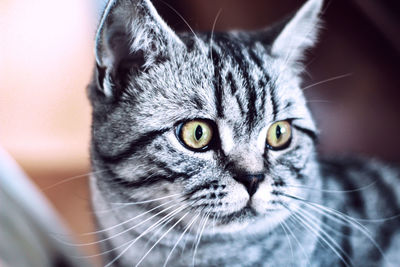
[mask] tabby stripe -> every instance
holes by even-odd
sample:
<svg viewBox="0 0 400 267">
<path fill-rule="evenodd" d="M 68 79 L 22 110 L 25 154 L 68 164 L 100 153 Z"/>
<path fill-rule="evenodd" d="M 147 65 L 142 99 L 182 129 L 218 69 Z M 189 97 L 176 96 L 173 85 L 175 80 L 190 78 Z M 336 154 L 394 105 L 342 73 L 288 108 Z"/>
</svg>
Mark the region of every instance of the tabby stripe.
<svg viewBox="0 0 400 267">
<path fill-rule="evenodd" d="M 367 170 L 368 174 L 368 177 L 372 177 L 372 180 L 376 182 L 376 188 L 380 191 L 379 196 L 385 203 L 384 205 L 385 209 L 395 211 L 395 214 L 400 214 L 400 209 L 396 203 L 397 198 L 392 185 L 389 185 L 383 181 L 380 174 L 375 171 L 377 170 Z M 375 238 L 378 243 L 383 250 L 390 246 L 391 238 L 398 228 L 398 221 L 394 220 L 390 220 L 385 222 L 385 224 L 380 226 Z M 377 255 L 380 260 L 383 256 L 374 248 L 374 250 Z M 361 164 L 359 168 L 366 167 Z M 391 216 L 394 214 L 390 214 L 387 216 Z"/>
<path fill-rule="evenodd" d="M 325 165 L 328 174 L 333 174 L 337 177 L 343 178 L 334 180 L 342 184 L 342 188 L 346 190 L 351 189 L 358 188 L 356 184 L 353 183 L 347 174 L 345 168 L 344 170 L 341 166 L 334 162 L 329 162 L 329 163 Z M 351 195 L 351 200 L 350 198 L 348 202 L 345 203 L 349 206 L 357 207 L 357 208 L 360 212 L 361 216 L 365 218 L 366 216 L 366 207 L 365 207 L 363 199 L 360 193 L 360 191 L 354 191 Z M 322 181 L 325 182 L 324 178 Z"/>
<path fill-rule="evenodd" d="M 265 85 L 264 83 L 262 87 L 260 83 L 259 85 L 262 90 L 261 101 L 261 105 L 260 110 L 263 112 L 260 114 L 265 114 L 266 112 L 265 107 L 266 101 L 266 97 L 267 95 L 265 86 L 268 84 L 266 83 Z"/>
<path fill-rule="evenodd" d="M 182 177 L 178 174 L 176 175 L 162 175 L 160 174 L 154 175 L 150 173 L 145 176 L 136 177 L 136 181 L 129 181 L 124 178 L 117 175 L 114 171 L 109 168 L 104 169 L 109 177 L 109 182 L 108 184 L 129 189 L 140 188 L 144 186 L 147 186 L 155 184 L 160 182 L 165 181 L 172 183 L 177 179 Z"/>
<path fill-rule="evenodd" d="M 261 111 L 262 109 L 265 114 L 265 101 L 266 103 L 265 94 L 265 85 L 266 85 L 271 81 L 271 77 L 267 74 L 265 69 L 264 68 L 263 60 L 256 54 L 254 50 L 250 49 L 249 51 L 249 55 L 261 71 L 262 71 L 263 75 L 260 79 L 259 83 L 259 87 L 264 90 L 263 91 L 262 104 Z M 273 117 L 275 121 L 277 116 L 278 110 L 278 102 L 276 98 L 276 95 L 275 86 L 271 86 L 270 92 L 271 96 L 271 100 L 273 109 Z"/>
<path fill-rule="evenodd" d="M 256 54 L 254 50 L 250 49 L 249 50 L 249 54 L 250 58 L 254 61 L 263 74 L 259 81 L 259 87 L 262 91 L 262 95 L 261 100 L 262 100 L 260 109 L 262 112 L 262 114 L 265 114 L 266 93 L 266 89 L 265 86 L 270 82 L 271 78 L 267 73 L 264 67 L 264 63 L 262 59 Z M 276 103 L 277 103 L 275 99 L 273 100 L 272 101 L 274 106 L 275 106 L 274 110 L 277 110 Z M 276 111 L 275 116 L 274 120 L 276 117 Z"/>
<path fill-rule="evenodd" d="M 153 175 L 149 174 L 149 176 L 137 177 L 138 180 L 132 181 L 128 181 L 123 178 L 119 177 L 114 177 L 111 182 L 116 182 L 120 185 L 126 188 L 131 189 L 136 188 L 140 188 L 144 186 L 148 186 L 163 181 L 174 182 L 172 181 L 178 178 L 178 176 L 174 177 L 162 175 Z"/>
<path fill-rule="evenodd" d="M 121 162 L 122 161 L 126 160 L 133 154 L 144 147 L 148 145 L 158 136 L 163 134 L 170 129 L 162 129 L 164 130 L 153 131 L 142 135 L 138 138 L 130 143 L 129 147 L 115 155 L 106 155 L 100 148 L 100 144 L 95 141 L 93 144 L 93 148 L 96 152 L 96 156 L 100 157 L 102 161 L 109 163 L 117 164 Z"/>
<path fill-rule="evenodd" d="M 248 108 L 249 112 L 248 114 L 249 126 L 254 129 L 254 125 L 256 121 L 256 117 L 258 114 L 256 108 L 256 102 L 257 96 L 256 91 L 254 87 L 254 85 L 252 85 L 249 89 L 249 97 Z"/>
<path fill-rule="evenodd" d="M 235 96 L 235 98 L 237 102 L 241 115 L 242 116 L 244 116 L 245 113 L 241 102 L 238 94 L 235 93 L 238 91 L 238 88 L 235 80 L 233 79 L 232 72 L 229 72 L 226 78 L 228 83 L 230 86 L 232 96 Z"/>
<path fill-rule="evenodd" d="M 346 225 L 344 225 L 341 230 L 342 230 L 343 235 L 343 239 L 341 243 L 342 250 L 345 252 L 340 255 L 344 258 L 349 258 L 351 262 L 351 259 L 353 255 L 353 249 L 351 245 L 350 238 L 352 235 L 352 230 L 350 226 Z M 346 253 L 347 255 L 347 256 L 343 254 Z"/>
<path fill-rule="evenodd" d="M 392 202 L 396 197 L 394 192 L 390 186 L 384 183 L 380 178 L 380 175 L 376 171 L 367 169 L 363 162 L 353 161 L 348 164 L 355 167 L 353 168 L 367 172 L 366 177 L 373 177 L 372 180 L 376 183 L 376 187 L 379 192 L 379 196 L 385 200 L 385 208 L 389 210 L 395 210 L 399 213 L 399 207 Z M 397 230 L 396 220 L 384 222 L 386 223 L 379 227 L 376 233 L 375 240 L 383 250 L 389 246 L 390 244 L 392 233 Z M 343 184 L 343 188 L 359 188 L 358 184 L 349 179 L 353 176 L 346 175 L 346 171 L 341 168 L 342 166 L 333 162 L 328 166 L 332 168 L 327 171 L 330 173 L 335 173 L 340 177 L 344 178 L 336 180 Z M 351 193 L 351 195 L 346 202 L 362 212 L 361 217 L 368 218 L 365 205 L 366 201 L 365 196 L 362 192 L 356 191 Z M 381 253 L 373 246 L 368 254 L 373 259 L 377 261 L 383 258 L 382 257 Z"/>
<path fill-rule="evenodd" d="M 305 134 L 311 138 L 314 142 L 318 141 L 318 136 L 314 131 L 301 127 L 297 125 L 293 125 L 294 128 Z"/>
<path fill-rule="evenodd" d="M 373 177 L 372 181 L 376 183 L 376 188 L 382 192 L 380 194 L 381 198 L 385 199 L 386 205 L 388 205 L 398 213 L 400 214 L 400 208 L 397 204 L 397 199 L 396 194 L 394 190 L 393 185 L 387 184 L 381 177 L 380 173 L 379 173 L 374 169 L 367 169 L 364 171 L 368 172 L 368 177 Z M 359 170 L 363 170 L 366 166 L 363 162 L 359 161 L 356 161 L 352 163 L 357 166 L 358 171 Z M 389 206 L 385 207 L 389 208 Z"/>
<path fill-rule="evenodd" d="M 236 83 L 233 78 L 232 72 L 230 71 L 229 71 L 226 78 L 228 83 L 230 86 L 231 91 L 231 95 L 234 96 L 236 93 L 238 89 Z"/>
<path fill-rule="evenodd" d="M 263 62 L 261 58 L 256 54 L 254 50 L 250 49 L 248 50 L 250 58 L 252 59 L 261 71 L 265 74 L 265 71 Z"/>
<path fill-rule="evenodd" d="M 250 49 L 249 51 L 249 55 L 250 57 L 260 70 L 263 74 L 259 81 L 259 86 L 260 88 L 264 88 L 267 83 L 271 80 L 270 76 L 269 76 L 264 68 L 264 63 L 262 59 L 256 54 L 254 50 Z"/>
<path fill-rule="evenodd" d="M 272 104 L 273 120 L 276 121 L 279 108 L 278 106 L 278 102 L 276 98 L 276 85 L 274 82 L 270 87 L 270 99 Z"/>
<path fill-rule="evenodd" d="M 247 110 L 248 110 L 247 117 L 246 121 L 249 128 L 249 130 L 254 127 L 255 119 L 257 115 L 255 104 L 257 96 L 256 91 L 254 85 L 254 81 L 250 77 L 248 70 L 250 69 L 250 65 L 246 58 L 241 51 L 242 51 L 242 47 L 239 46 L 233 43 L 228 43 L 230 50 L 231 54 L 235 60 L 244 79 L 247 86 L 246 91 L 248 95 Z"/>
<path fill-rule="evenodd" d="M 109 178 L 113 182 L 115 182 L 124 187 L 131 188 L 137 188 L 145 185 L 149 185 L 163 181 L 173 182 L 177 179 L 182 178 L 186 178 L 190 177 L 190 173 L 177 172 L 167 167 L 165 163 L 159 162 L 155 160 L 150 159 L 152 164 L 154 164 L 162 170 L 168 173 L 167 175 L 161 174 L 153 175 L 150 173 L 145 176 L 136 177 L 136 181 L 129 181 L 125 178 L 119 176 L 116 172 L 112 170 L 111 166 L 108 166 L 107 163 L 101 165 L 101 169 L 104 169 Z"/>
<path fill-rule="evenodd" d="M 223 118 L 224 116 L 224 110 L 222 104 L 223 93 L 222 82 L 222 78 L 220 72 L 220 68 L 222 67 L 221 62 L 221 60 L 218 53 L 217 52 L 214 47 L 211 50 L 214 69 L 213 85 L 214 87 L 215 96 L 217 112 L 218 117 Z M 217 44 L 212 44 L 215 45 Z"/>
<path fill-rule="evenodd" d="M 204 104 L 202 100 L 197 96 L 195 96 L 191 98 L 191 101 L 195 104 L 196 108 L 200 110 L 204 108 Z"/>
<path fill-rule="evenodd" d="M 239 97 L 239 95 L 235 95 L 237 96 L 235 97 L 238 104 L 239 109 L 241 113 L 241 116 L 244 116 L 245 112 L 243 106 Z"/>
<path fill-rule="evenodd" d="M 180 175 L 179 176 L 183 177 L 181 178 L 190 178 L 192 174 L 188 172 L 179 172 L 172 169 L 164 162 L 156 160 L 158 159 L 154 157 L 150 157 L 150 164 L 152 164 L 174 176 Z"/>
<path fill-rule="evenodd" d="M 271 166 L 271 162 L 268 156 L 268 153 L 264 152 L 264 167 L 266 171 L 266 172 L 270 174 Z"/>
<path fill-rule="evenodd" d="M 301 173 L 302 169 L 302 168 L 295 167 L 291 162 L 292 161 L 287 160 L 279 159 L 281 160 L 277 160 L 277 163 L 282 165 L 288 168 L 291 172 L 291 174 L 295 174 L 297 179 L 301 180 L 304 179 L 304 175 Z"/>
<path fill-rule="evenodd" d="M 199 191 L 207 189 L 208 191 L 212 186 L 215 190 L 218 187 L 219 183 L 217 180 L 214 180 L 205 184 L 203 184 L 197 185 L 190 189 L 188 193 L 186 194 L 190 195 L 195 193 Z"/>
<path fill-rule="evenodd" d="M 247 69 L 250 69 L 249 64 L 241 51 L 242 51 L 243 47 L 231 41 L 229 36 L 225 34 L 226 35 L 220 34 L 215 41 L 217 42 L 228 51 L 228 53 L 233 59 L 235 64 L 237 64 L 239 70 L 242 76 L 245 81 L 245 86 L 247 86 L 246 91 L 248 94 L 248 104 L 247 102 L 248 112 L 247 118 L 246 122 L 250 129 L 253 127 L 255 115 L 256 115 L 256 111 L 254 105 L 253 105 L 255 101 L 256 97 L 256 93 L 248 72 Z"/>
</svg>

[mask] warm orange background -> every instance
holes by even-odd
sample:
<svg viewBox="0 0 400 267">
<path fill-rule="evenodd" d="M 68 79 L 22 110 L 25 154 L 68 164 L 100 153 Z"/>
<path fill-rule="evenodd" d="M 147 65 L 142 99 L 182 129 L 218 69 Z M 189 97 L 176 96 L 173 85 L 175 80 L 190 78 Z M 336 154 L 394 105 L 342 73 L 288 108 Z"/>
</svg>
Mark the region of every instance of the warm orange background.
<svg viewBox="0 0 400 267">
<path fill-rule="evenodd" d="M 0 5 L 0 143 L 18 162 L 42 189 L 73 176 L 86 173 L 89 169 L 88 153 L 90 118 L 90 108 L 85 91 L 91 75 L 93 60 L 93 43 L 95 27 L 95 8 L 90 1 L 74 0 L 63 1 L 47 0 L 1 0 Z M 86 185 L 87 178 L 85 176 L 44 191 L 66 220 L 69 227 L 81 233 L 91 230 L 91 216 Z M 89 241 L 90 237 L 86 239 L 81 241 Z"/>
<path fill-rule="evenodd" d="M 87 149 L 88 145 L 90 112 L 85 93 L 85 89 L 90 77 L 93 59 L 92 41 L 94 33 L 94 19 L 91 14 L 89 2 L 80 0 L 59 1 L 47 0 L 21 0 L 15 1 L 7 0 L 0 1 L 0 83 L 1 87 L 0 98 L 0 119 L 1 123 L 0 136 L 1 143 L 19 160 L 26 163 L 28 168 L 41 167 L 44 161 L 49 168 L 63 166 L 87 166 Z"/>
</svg>

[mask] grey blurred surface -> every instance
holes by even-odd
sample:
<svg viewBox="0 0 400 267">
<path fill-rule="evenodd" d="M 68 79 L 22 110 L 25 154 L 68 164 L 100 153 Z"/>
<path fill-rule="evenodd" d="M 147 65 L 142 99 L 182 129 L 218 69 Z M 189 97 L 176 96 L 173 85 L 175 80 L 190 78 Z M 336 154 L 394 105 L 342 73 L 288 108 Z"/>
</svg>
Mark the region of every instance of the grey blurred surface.
<svg viewBox="0 0 400 267">
<path fill-rule="evenodd" d="M 64 240 L 68 240 L 68 233 L 47 201 L 29 180 L 10 156 L 0 147 L 0 264 L 12 267 L 21 267 L 74 266 L 88 266 L 84 260 L 78 258 L 79 253 L 72 248 L 74 247 L 67 246 L 60 242 L 55 237 L 59 236 Z"/>
</svg>

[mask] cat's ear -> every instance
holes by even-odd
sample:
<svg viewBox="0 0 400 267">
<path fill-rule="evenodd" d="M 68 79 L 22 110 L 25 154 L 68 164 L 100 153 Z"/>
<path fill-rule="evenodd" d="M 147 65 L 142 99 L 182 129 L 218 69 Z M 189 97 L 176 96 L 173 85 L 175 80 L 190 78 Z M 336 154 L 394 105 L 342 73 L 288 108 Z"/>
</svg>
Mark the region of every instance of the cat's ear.
<svg viewBox="0 0 400 267">
<path fill-rule="evenodd" d="M 284 58 L 287 62 L 292 63 L 297 62 L 303 58 L 303 55 L 306 49 L 310 48 L 315 42 L 319 28 L 319 16 L 323 4 L 323 0 L 308 0 L 301 8 L 289 21 L 282 25 L 282 24 L 278 26 L 279 32 L 272 43 L 270 52 L 274 56 Z"/>
<path fill-rule="evenodd" d="M 97 68 L 97 77 L 98 87 L 107 97 L 111 97 L 128 85 L 131 74 L 147 67 L 164 58 L 168 58 L 168 52 L 172 50 L 171 47 L 183 44 L 177 36 L 167 25 L 158 14 L 150 0 L 111 0 L 107 5 L 100 22 L 96 37 L 95 49 Z"/>
</svg>

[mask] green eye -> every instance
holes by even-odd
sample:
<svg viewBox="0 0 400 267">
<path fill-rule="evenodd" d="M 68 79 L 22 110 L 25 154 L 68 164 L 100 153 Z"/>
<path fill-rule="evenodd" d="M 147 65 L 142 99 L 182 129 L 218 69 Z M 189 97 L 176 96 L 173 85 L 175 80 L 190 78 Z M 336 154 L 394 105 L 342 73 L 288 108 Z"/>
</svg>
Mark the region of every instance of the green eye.
<svg viewBox="0 0 400 267">
<path fill-rule="evenodd" d="M 213 129 L 212 125 L 208 122 L 204 120 L 194 120 L 181 124 L 178 128 L 178 136 L 181 142 L 186 146 L 191 149 L 196 150 L 205 150 L 211 142 L 213 137 Z"/>
<path fill-rule="evenodd" d="M 267 135 L 267 145 L 272 149 L 277 150 L 286 148 L 290 143 L 292 134 L 291 125 L 289 122 L 285 121 L 279 121 L 274 123 L 273 123 L 268 130 Z"/>
</svg>

